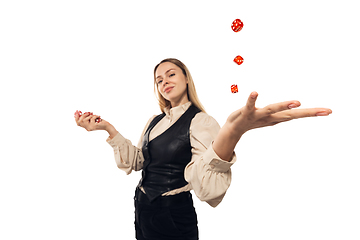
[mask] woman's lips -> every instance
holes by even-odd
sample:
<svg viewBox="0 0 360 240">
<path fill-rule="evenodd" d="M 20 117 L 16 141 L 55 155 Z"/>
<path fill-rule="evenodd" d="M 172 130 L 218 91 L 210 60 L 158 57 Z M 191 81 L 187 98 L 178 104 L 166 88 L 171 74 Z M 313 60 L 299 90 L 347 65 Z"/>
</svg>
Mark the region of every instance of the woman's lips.
<svg viewBox="0 0 360 240">
<path fill-rule="evenodd" d="M 164 92 L 167 93 L 171 91 L 174 87 L 169 87 L 165 88 Z"/>
</svg>

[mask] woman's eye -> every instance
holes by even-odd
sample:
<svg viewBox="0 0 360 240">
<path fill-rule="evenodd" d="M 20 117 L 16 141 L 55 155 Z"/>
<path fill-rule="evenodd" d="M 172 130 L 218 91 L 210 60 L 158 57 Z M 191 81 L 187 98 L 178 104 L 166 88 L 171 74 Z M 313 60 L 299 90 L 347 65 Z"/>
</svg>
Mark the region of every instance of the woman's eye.
<svg viewBox="0 0 360 240">
<path fill-rule="evenodd" d="M 170 77 L 175 76 L 175 73 L 173 73 L 168 76 Z M 163 80 L 161 80 L 157 82 L 157 84 L 161 84 Z"/>
</svg>

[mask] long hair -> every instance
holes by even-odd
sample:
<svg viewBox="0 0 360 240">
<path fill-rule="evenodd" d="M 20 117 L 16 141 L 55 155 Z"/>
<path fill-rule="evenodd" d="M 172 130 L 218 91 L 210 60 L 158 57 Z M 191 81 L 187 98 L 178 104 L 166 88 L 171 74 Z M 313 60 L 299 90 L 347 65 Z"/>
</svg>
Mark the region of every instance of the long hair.
<svg viewBox="0 0 360 240">
<path fill-rule="evenodd" d="M 200 109 L 201 111 L 206 113 L 206 112 L 197 95 L 194 83 L 190 73 L 187 67 L 180 60 L 173 58 L 169 58 L 162 60 L 160 63 L 155 66 L 154 71 L 154 93 L 158 92 L 157 93 L 156 96 L 158 100 L 160 109 L 164 114 L 164 109 L 171 106 L 171 105 L 170 101 L 166 100 L 161 94 L 158 90 L 156 82 L 156 71 L 160 64 L 164 63 L 165 62 L 169 62 L 174 64 L 178 66 L 182 71 L 188 82 L 187 87 L 187 94 L 189 101 L 191 101 L 193 105 Z"/>
</svg>

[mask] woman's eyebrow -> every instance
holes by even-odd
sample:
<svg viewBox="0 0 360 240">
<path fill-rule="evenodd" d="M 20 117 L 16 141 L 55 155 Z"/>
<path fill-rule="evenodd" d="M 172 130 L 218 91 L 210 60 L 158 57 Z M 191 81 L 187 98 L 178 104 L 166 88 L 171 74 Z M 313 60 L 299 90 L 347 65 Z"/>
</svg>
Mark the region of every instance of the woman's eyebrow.
<svg viewBox="0 0 360 240">
<path fill-rule="evenodd" d="M 166 74 L 170 71 L 172 70 L 176 70 L 174 69 L 173 68 L 168 70 L 164 73 Z M 160 75 L 156 77 L 156 79 L 162 76 L 160 76 Z"/>
</svg>

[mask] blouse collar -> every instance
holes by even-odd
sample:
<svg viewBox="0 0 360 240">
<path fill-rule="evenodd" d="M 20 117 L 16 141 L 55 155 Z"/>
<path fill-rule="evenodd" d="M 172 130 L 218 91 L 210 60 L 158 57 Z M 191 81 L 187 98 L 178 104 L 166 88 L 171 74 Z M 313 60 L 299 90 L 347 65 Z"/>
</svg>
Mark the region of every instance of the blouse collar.
<svg viewBox="0 0 360 240">
<path fill-rule="evenodd" d="M 182 105 L 176 107 L 170 108 L 168 107 L 164 109 L 164 111 L 166 115 L 165 117 L 171 122 L 175 121 L 180 118 L 180 117 L 191 105 L 192 104 L 191 101 L 188 102 Z"/>
</svg>

